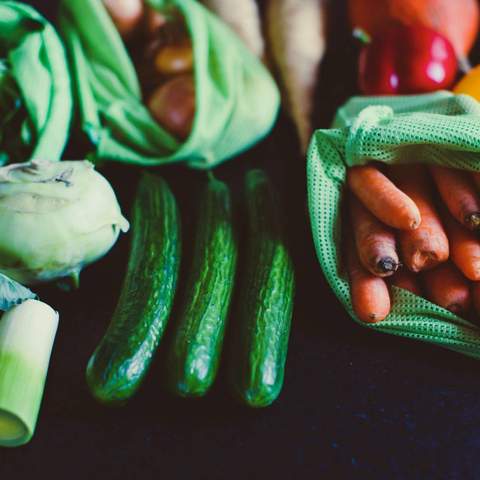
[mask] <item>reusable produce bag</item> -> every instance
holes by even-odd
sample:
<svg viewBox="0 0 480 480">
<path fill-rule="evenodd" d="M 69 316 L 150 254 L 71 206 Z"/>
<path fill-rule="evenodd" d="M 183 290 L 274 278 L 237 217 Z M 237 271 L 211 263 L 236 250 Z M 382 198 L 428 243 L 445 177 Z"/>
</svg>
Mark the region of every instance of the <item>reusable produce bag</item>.
<svg viewBox="0 0 480 480">
<path fill-rule="evenodd" d="M 67 64 L 63 47 L 53 27 L 38 13 L 32 8 L 22 3 L 1 0 L 0 5 L 0 165 L 12 161 L 19 162 L 35 158 L 51 160 L 59 160 L 67 140 L 72 111 L 72 99 Z"/>
<path fill-rule="evenodd" d="M 308 152 L 308 196 L 312 230 L 318 258 L 326 278 L 334 292 L 352 318 L 366 327 L 383 332 L 430 342 L 480 359 L 480 328 L 444 309 L 403 289 L 392 287 L 393 306 L 390 315 L 383 321 L 377 324 L 366 324 L 358 320 L 353 312 L 348 282 L 343 269 L 343 258 L 341 252 L 341 221 L 342 203 L 347 167 L 365 164 L 371 160 L 389 163 L 415 163 L 422 162 L 475 171 L 480 171 L 480 104 L 469 96 L 457 95 L 447 92 L 439 93 L 415 96 L 383 97 L 354 97 L 338 110 L 332 129 L 318 130 L 314 133 Z"/>
<path fill-rule="evenodd" d="M 77 87 L 81 126 L 95 147 L 92 160 L 113 160 L 150 166 L 183 161 L 196 168 L 209 168 L 245 150 L 267 134 L 273 125 L 279 108 L 279 93 L 274 81 L 264 66 L 223 23 L 195 0 L 149 0 L 149 4 L 155 8 L 176 7 L 184 17 L 193 43 L 196 96 L 196 112 L 191 134 L 185 142 L 180 142 L 159 125 L 151 116 L 142 102 L 139 82 L 132 62 L 121 38 L 100 0 L 62 0 L 60 8 L 60 26 L 69 52 Z"/>
</svg>

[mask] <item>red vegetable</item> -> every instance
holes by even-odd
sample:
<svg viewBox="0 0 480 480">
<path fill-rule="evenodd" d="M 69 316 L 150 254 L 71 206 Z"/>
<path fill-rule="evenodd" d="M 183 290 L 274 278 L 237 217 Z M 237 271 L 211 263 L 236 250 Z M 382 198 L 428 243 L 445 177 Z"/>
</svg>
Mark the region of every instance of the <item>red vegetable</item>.
<svg viewBox="0 0 480 480">
<path fill-rule="evenodd" d="M 452 85 L 458 68 L 456 55 L 452 44 L 442 35 L 431 29 L 420 25 L 408 26 L 397 24 L 391 24 L 380 33 L 372 38 L 371 42 L 364 46 L 361 52 L 359 62 L 359 81 L 362 92 L 368 95 L 379 95 L 423 93 L 447 88 Z"/>
</svg>

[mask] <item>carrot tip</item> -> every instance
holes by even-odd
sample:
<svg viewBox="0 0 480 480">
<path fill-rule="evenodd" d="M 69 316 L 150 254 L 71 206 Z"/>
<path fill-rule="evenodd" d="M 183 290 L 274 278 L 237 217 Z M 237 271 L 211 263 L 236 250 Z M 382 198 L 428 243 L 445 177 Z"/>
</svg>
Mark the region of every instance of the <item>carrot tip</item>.
<svg viewBox="0 0 480 480">
<path fill-rule="evenodd" d="M 379 315 L 375 313 L 370 313 L 368 316 L 368 322 L 366 323 L 377 323 L 385 319 L 387 317 L 384 315 Z"/>
<path fill-rule="evenodd" d="M 415 221 L 412 222 L 410 226 L 411 230 L 415 230 L 419 227 L 421 222 L 415 220 Z"/>
<path fill-rule="evenodd" d="M 393 274 L 398 268 L 399 267 L 399 263 L 394 260 L 393 258 L 389 257 L 384 257 L 377 262 L 377 268 L 378 272 L 382 274 L 391 273 Z"/>
<path fill-rule="evenodd" d="M 464 221 L 465 221 L 466 226 L 472 230 L 476 230 L 480 229 L 480 212 L 476 212 L 470 214 L 466 216 Z"/>
</svg>

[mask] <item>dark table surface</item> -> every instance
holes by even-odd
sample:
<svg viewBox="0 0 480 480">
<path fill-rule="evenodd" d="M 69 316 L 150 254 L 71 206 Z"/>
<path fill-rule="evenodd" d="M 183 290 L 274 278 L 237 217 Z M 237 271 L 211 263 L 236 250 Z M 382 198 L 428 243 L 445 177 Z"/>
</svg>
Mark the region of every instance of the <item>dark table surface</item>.
<svg viewBox="0 0 480 480">
<path fill-rule="evenodd" d="M 267 167 L 282 193 L 297 273 L 297 292 L 284 389 L 278 401 L 268 409 L 252 410 L 237 404 L 228 392 L 223 368 L 212 392 L 203 399 L 186 401 L 172 397 L 164 390 L 163 347 L 140 393 L 124 408 L 110 409 L 97 405 L 88 394 L 84 379 L 85 364 L 108 323 L 118 295 L 128 252 L 128 237 L 124 235 L 107 258 L 84 270 L 80 290 L 68 294 L 45 286 L 39 294 L 60 311 L 61 318 L 36 435 L 29 445 L 15 450 L 0 450 L 0 474 L 2 478 L 96 478 L 109 479 L 154 478 L 242 479 L 271 478 L 468 479 L 480 477 L 480 467 L 476 459 L 480 445 L 479 362 L 439 348 L 368 331 L 350 320 L 324 281 L 314 253 L 305 206 L 305 160 L 299 157 L 295 134 L 289 121 L 282 115 L 271 137 L 247 154 L 220 168 L 217 175 L 229 181 L 237 193 L 246 167 L 254 165 Z M 356 91 L 356 48 L 348 31 L 344 1 L 333 1 L 328 53 L 323 65 L 316 103 L 315 126 L 328 126 L 337 107 Z M 177 167 L 161 170 L 173 187 L 182 211 L 186 243 L 191 239 L 192 205 L 195 190 L 202 180 L 202 174 Z M 103 171 L 116 188 L 125 213 L 129 211 L 137 170 L 112 164 Z M 56 1 L 38 0 L 32 3 L 54 21 Z M 70 145 L 65 157 L 78 159 L 84 152 Z"/>
</svg>

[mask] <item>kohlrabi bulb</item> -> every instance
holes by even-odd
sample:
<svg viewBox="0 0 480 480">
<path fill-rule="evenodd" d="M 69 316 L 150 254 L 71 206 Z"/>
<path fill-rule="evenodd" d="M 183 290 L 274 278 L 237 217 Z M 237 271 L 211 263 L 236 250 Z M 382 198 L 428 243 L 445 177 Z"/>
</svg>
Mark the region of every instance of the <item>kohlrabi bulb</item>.
<svg viewBox="0 0 480 480">
<path fill-rule="evenodd" d="M 95 170 L 93 164 L 87 161 L 68 161 L 52 162 L 40 160 L 0 167 L 0 272 L 24 284 L 32 284 L 71 276 L 76 277 L 84 266 L 105 255 L 115 243 L 121 231 L 126 232 L 129 227 L 128 221 L 123 217 L 113 189 L 107 180 Z"/>
</svg>

